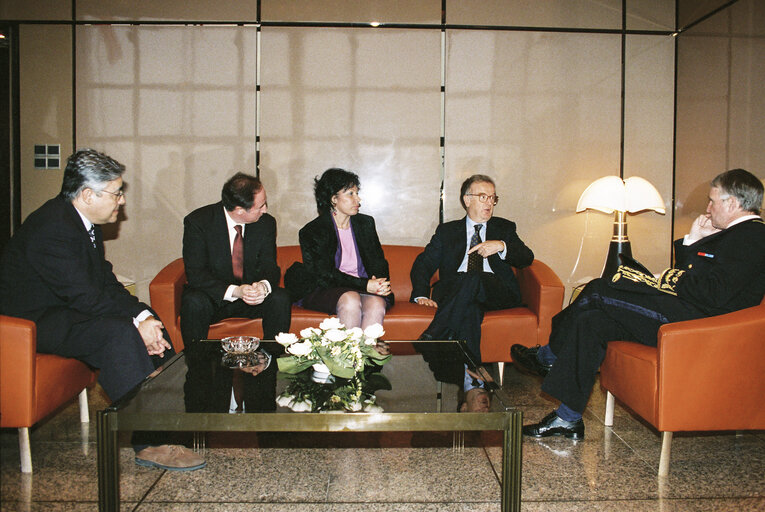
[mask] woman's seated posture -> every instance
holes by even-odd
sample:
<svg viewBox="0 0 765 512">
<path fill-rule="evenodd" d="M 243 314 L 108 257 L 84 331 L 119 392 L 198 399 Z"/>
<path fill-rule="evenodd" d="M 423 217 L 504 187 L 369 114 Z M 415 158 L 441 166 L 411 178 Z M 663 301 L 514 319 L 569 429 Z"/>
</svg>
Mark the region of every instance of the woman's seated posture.
<svg viewBox="0 0 765 512">
<path fill-rule="evenodd" d="M 357 174 L 338 168 L 331 168 L 324 172 L 314 183 L 314 190 L 319 216 L 299 230 L 299 240 L 303 259 L 302 274 L 299 285 L 291 290 L 294 296 L 302 297 L 299 303 L 306 308 L 337 316 L 347 328 L 358 327 L 363 329 L 375 323 L 382 324 L 386 309 L 393 305 L 394 297 L 390 287 L 389 268 L 376 232 L 374 218 L 360 213 L 359 180 Z"/>
</svg>

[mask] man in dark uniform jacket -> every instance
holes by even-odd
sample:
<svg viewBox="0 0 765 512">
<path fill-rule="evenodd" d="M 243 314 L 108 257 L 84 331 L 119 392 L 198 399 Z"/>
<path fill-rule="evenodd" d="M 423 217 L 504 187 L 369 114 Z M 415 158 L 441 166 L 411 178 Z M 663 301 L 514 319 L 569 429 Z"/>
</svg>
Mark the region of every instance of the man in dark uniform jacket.
<svg viewBox="0 0 765 512">
<path fill-rule="evenodd" d="M 521 268 L 531 265 L 534 258 L 533 252 L 517 236 L 515 223 L 492 215 L 498 201 L 493 180 L 486 175 L 473 175 L 463 182 L 460 193 L 460 201 L 467 214 L 464 218 L 439 225 L 429 243 L 415 261 L 410 274 L 413 289 L 410 300 L 418 304 L 438 308 L 433 320 L 420 339 L 463 339 L 475 358 L 480 362 L 481 325 L 485 311 L 509 308 L 521 305 L 520 291 L 512 267 Z M 437 269 L 439 273 L 439 281 L 434 285 L 431 296 L 430 280 Z"/>
<path fill-rule="evenodd" d="M 694 222 L 688 235 L 674 242 L 676 267 L 667 270 L 658 278 L 629 265 L 621 265 L 611 279 L 596 279 L 589 283 L 573 303 L 554 317 L 548 346 L 533 348 L 514 345 L 511 352 L 515 364 L 522 370 L 544 376 L 542 390 L 561 401 L 560 407 L 537 424 L 525 426 L 522 433 L 536 437 L 559 435 L 579 439 L 584 437 L 584 425 L 581 418 L 595 381 L 596 374 L 605 356 L 607 343 L 614 340 L 632 341 L 656 347 L 658 330 L 662 324 L 723 314 L 758 305 L 765 295 L 765 224 L 759 214 L 763 197 L 763 186 L 760 180 L 745 170 L 737 169 L 720 174 L 712 181 L 706 215 L 699 216 Z"/>
<path fill-rule="evenodd" d="M 264 339 L 274 339 L 279 332 L 289 332 L 291 317 L 291 305 L 287 292 L 278 286 L 281 273 L 276 261 L 276 220 L 268 214 L 266 191 L 258 178 L 238 172 L 225 183 L 222 189 L 222 201 L 199 208 L 184 218 L 183 257 L 188 283 L 183 292 L 181 307 L 181 330 L 186 347 L 192 347 L 199 339 L 206 339 L 210 324 L 232 317 L 263 318 Z M 235 260 L 238 252 L 241 275 L 235 275 Z"/>
<path fill-rule="evenodd" d="M 37 351 L 78 359 L 99 370 L 99 382 L 111 400 L 117 400 L 137 385 L 174 352 L 161 323 L 148 306 L 132 296 L 116 278 L 111 265 L 105 258 L 101 224 L 115 222 L 125 201 L 122 176 L 126 167 L 109 157 L 90 149 L 83 149 L 68 158 L 60 194 L 29 215 L 7 245 L 2 258 L 0 285 L 0 310 L 3 314 L 33 320 L 37 327 Z M 183 446 L 154 446 L 134 440 L 137 463 L 174 470 L 199 469 L 205 461 Z"/>
</svg>

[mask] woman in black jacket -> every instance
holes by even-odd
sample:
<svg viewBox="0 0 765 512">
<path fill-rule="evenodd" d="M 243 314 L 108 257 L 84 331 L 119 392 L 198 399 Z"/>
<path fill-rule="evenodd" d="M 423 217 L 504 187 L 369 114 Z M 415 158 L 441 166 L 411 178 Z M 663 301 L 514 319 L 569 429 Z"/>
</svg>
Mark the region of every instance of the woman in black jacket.
<svg viewBox="0 0 765 512">
<path fill-rule="evenodd" d="M 356 174 L 339 168 L 330 168 L 314 181 L 314 191 L 319 215 L 300 230 L 299 235 L 303 264 L 297 286 L 287 282 L 294 296 L 302 297 L 299 302 L 303 307 L 336 316 L 347 328 L 358 327 L 363 329 L 375 323 L 382 324 L 386 309 L 393 304 L 394 297 L 390 287 L 389 268 L 376 232 L 374 218 L 358 213 L 361 202 L 359 196 L 359 179 Z"/>
</svg>

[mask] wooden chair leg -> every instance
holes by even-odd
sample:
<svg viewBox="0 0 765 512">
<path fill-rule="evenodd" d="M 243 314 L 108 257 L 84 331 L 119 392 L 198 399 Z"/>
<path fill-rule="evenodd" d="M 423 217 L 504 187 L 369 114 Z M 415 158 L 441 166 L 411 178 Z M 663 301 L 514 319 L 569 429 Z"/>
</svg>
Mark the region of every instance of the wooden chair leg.
<svg viewBox="0 0 765 512">
<path fill-rule="evenodd" d="M 32 473 L 31 448 L 30 449 L 29 429 L 26 427 L 21 427 L 18 429 L 19 437 L 19 447 L 20 453 L 21 473 Z"/>
<path fill-rule="evenodd" d="M 604 424 L 609 427 L 613 426 L 613 422 L 615 402 L 615 398 L 613 394 L 607 391 L 606 401 L 606 405 L 605 418 Z"/>
<path fill-rule="evenodd" d="M 662 432 L 662 446 L 659 464 L 658 476 L 667 476 L 669 471 L 670 458 L 671 448 L 671 444 L 673 433 L 671 432 Z"/>
<path fill-rule="evenodd" d="M 88 423 L 89 421 L 88 399 L 87 394 L 87 389 L 83 389 L 79 395 L 79 399 L 80 417 L 81 423 Z"/>
</svg>

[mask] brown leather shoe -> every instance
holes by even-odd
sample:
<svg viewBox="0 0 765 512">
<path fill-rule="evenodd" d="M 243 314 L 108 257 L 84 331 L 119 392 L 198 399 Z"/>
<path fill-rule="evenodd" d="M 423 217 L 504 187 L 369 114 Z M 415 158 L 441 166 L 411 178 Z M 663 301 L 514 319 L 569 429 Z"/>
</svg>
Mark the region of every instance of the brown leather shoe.
<svg viewBox="0 0 765 512">
<path fill-rule="evenodd" d="M 200 469 L 206 466 L 206 461 L 193 451 L 183 446 L 177 445 L 162 445 L 158 446 L 150 446 L 135 454 L 135 462 L 139 465 L 149 467 L 156 467 L 162 469 L 173 471 L 188 471 Z"/>
</svg>

